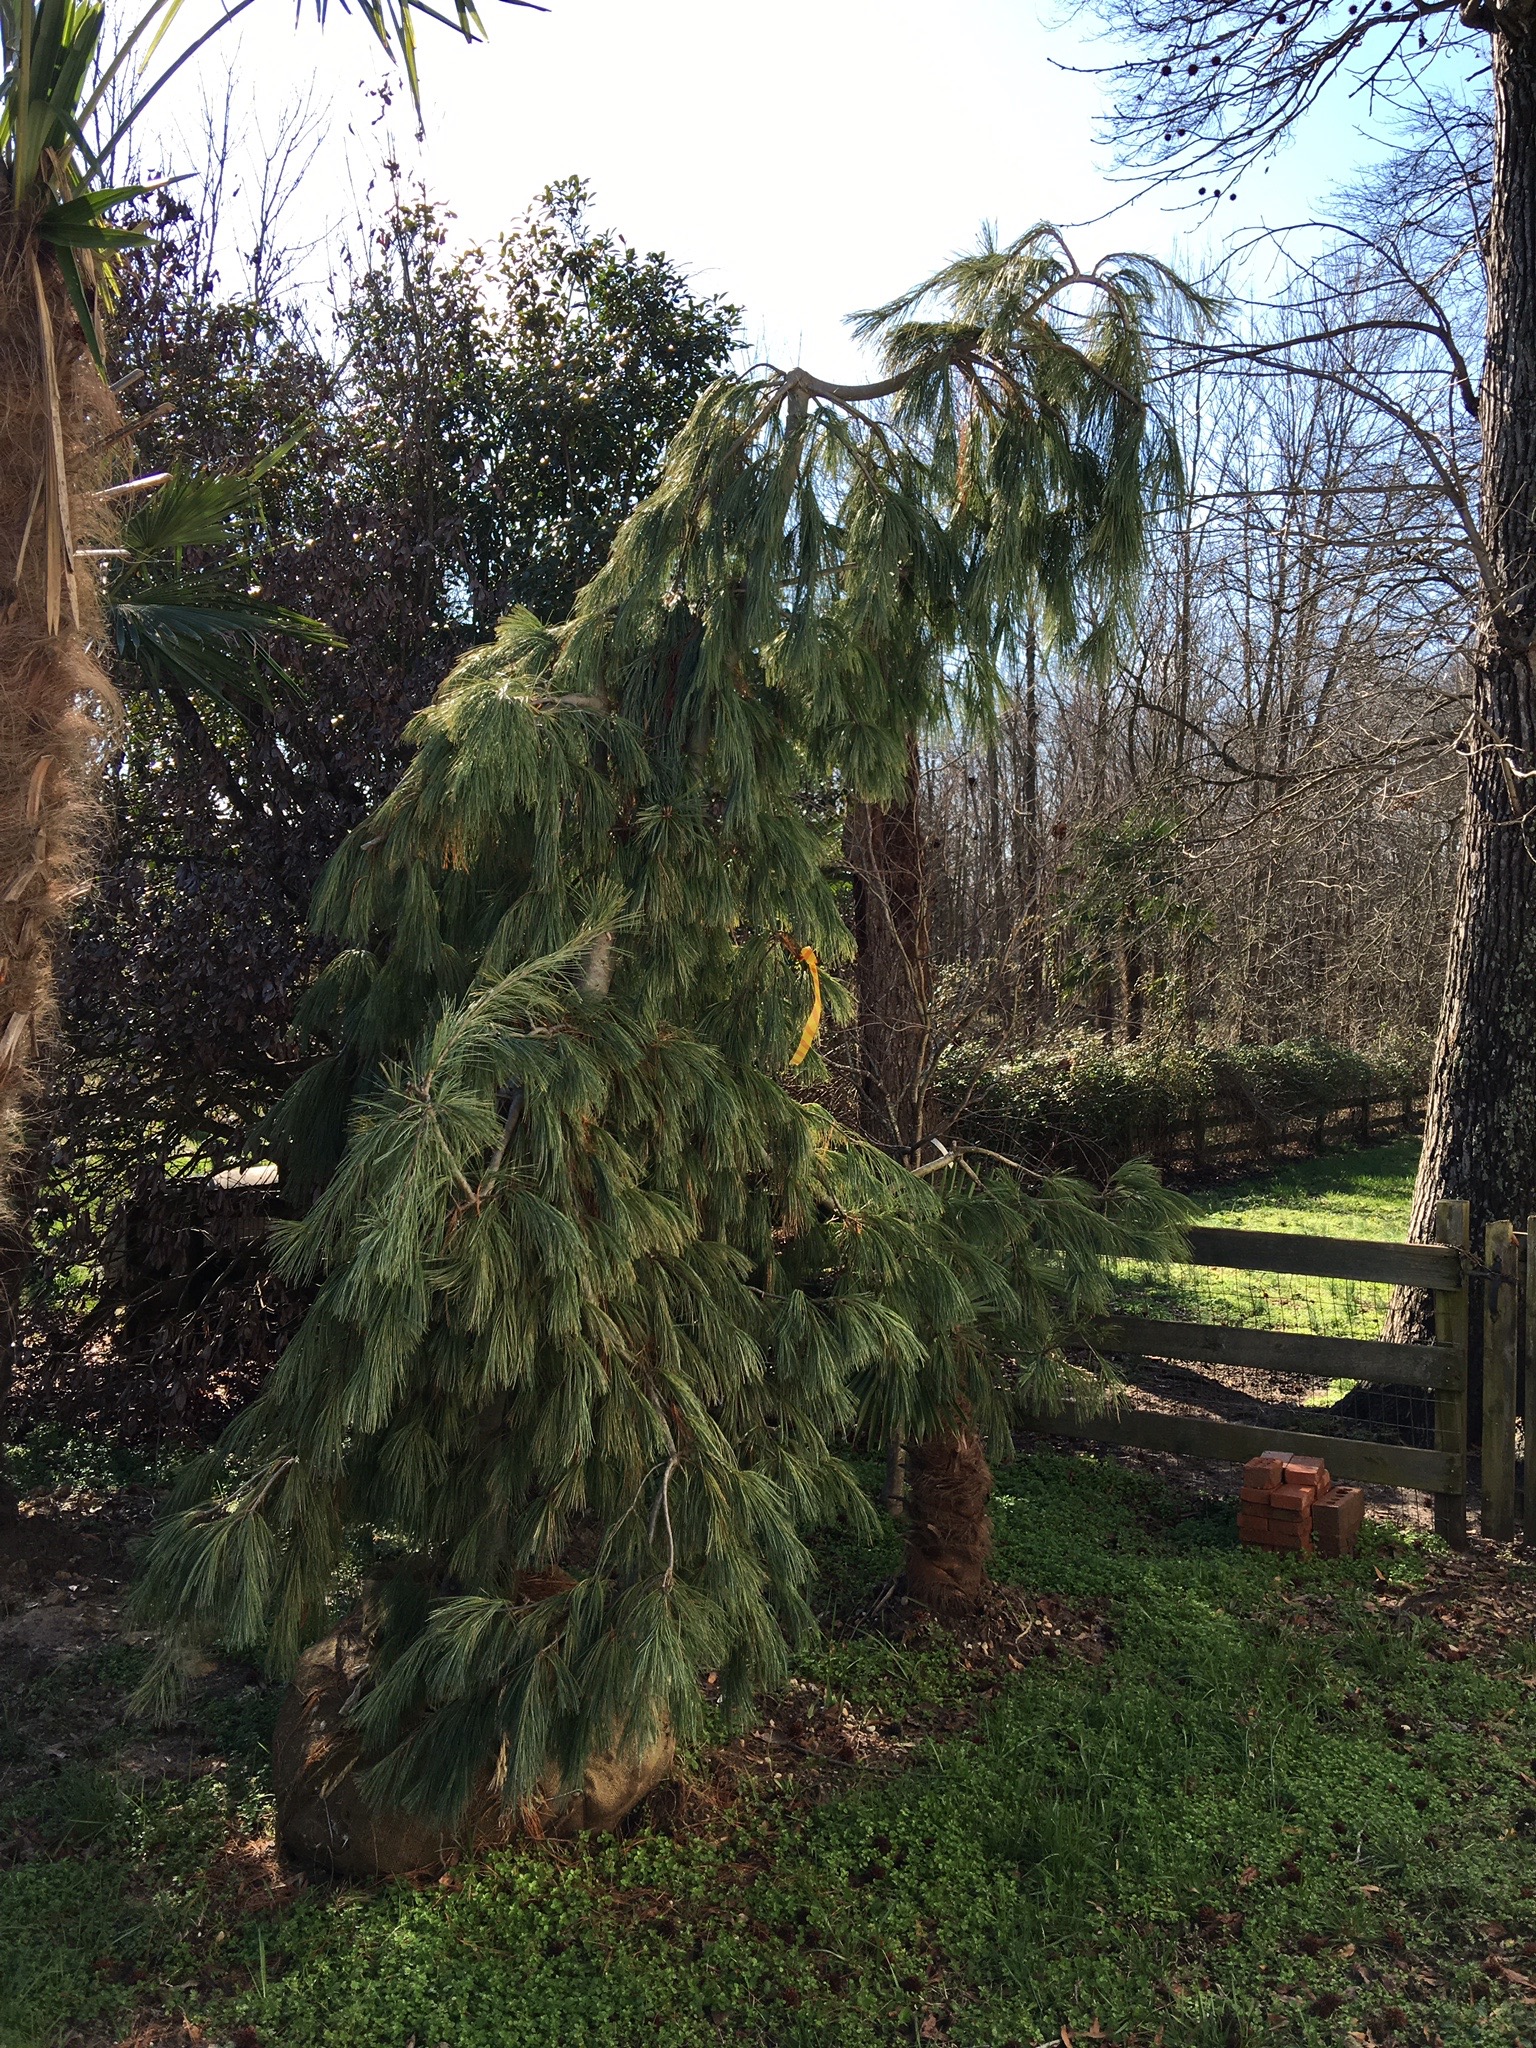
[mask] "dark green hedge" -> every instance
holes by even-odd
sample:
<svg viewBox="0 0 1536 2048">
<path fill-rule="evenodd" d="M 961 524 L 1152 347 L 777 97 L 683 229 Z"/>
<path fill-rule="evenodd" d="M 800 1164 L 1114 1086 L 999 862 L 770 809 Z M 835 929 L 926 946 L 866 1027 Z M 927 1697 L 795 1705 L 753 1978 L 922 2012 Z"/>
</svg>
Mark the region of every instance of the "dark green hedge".
<svg viewBox="0 0 1536 2048">
<path fill-rule="evenodd" d="M 953 1136 L 1030 1162 L 1098 1170 L 1138 1155 L 1173 1164 L 1223 1163 L 1248 1155 L 1263 1157 L 1278 1146 L 1398 1128 L 1428 1083 L 1428 1045 L 1390 1044 L 1368 1054 L 1315 1040 L 1226 1048 L 1159 1045 L 1114 1050 L 1090 1039 L 1010 1057 L 976 1043 L 951 1048 L 940 1065 L 937 1091 Z M 1359 1106 L 1369 1099 L 1376 1106 L 1362 1119 Z"/>
</svg>

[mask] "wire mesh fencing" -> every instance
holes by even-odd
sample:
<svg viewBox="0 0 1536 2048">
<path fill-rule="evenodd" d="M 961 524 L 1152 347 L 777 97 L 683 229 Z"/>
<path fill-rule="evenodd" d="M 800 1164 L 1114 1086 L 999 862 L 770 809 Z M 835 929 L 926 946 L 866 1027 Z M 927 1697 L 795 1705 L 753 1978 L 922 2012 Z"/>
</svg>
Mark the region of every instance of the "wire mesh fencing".
<svg viewBox="0 0 1536 2048">
<path fill-rule="evenodd" d="M 1111 1315 L 1321 1338 L 1375 1342 L 1385 1339 L 1398 1287 L 1378 1281 L 1238 1269 L 1183 1262 L 1176 1264 L 1121 1260 L 1111 1274 Z M 1180 1357 L 1171 1339 L 1166 1360 L 1121 1360 L 1128 1403 L 1187 1406 L 1250 1421 L 1272 1419 L 1276 1426 L 1419 1445 L 1435 1441 L 1435 1393 L 1424 1387 L 1360 1381 L 1344 1374 L 1322 1377 Z"/>
<path fill-rule="evenodd" d="M 1253 1272 L 1188 1263 L 1170 1264 L 1125 1259 L 1116 1262 L 1112 1274 L 1112 1313 L 1311 1335 L 1377 1340 L 1384 1336 L 1395 1289 L 1386 1283 L 1305 1275 Z"/>
</svg>

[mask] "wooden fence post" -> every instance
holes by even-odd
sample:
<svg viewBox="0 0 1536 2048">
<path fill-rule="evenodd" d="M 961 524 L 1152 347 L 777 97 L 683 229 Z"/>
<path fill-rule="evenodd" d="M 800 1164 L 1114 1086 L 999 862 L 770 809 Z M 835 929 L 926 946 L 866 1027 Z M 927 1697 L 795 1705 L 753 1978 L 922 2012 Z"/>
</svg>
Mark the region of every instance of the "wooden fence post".
<svg viewBox="0 0 1536 2048">
<path fill-rule="evenodd" d="M 1469 1308 L 1468 1285 L 1464 1270 L 1461 1289 L 1434 1293 L 1436 1341 L 1459 1352 L 1460 1367 L 1456 1385 L 1439 1389 L 1436 1394 L 1435 1449 L 1459 1455 L 1461 1474 L 1460 1491 L 1433 1496 L 1435 1532 L 1453 1548 L 1466 1548 L 1466 1458 L 1468 1447 L 1468 1374 Z M 1464 1201 L 1445 1200 L 1436 1205 L 1435 1240 L 1463 1254 L 1464 1269 L 1470 1247 L 1470 1205 Z"/>
<path fill-rule="evenodd" d="M 1513 1226 L 1508 1220 L 1490 1221 L 1485 1234 L 1485 1268 L 1481 1498 L 1481 1528 L 1484 1538 L 1505 1542 L 1513 1540 L 1516 1361 L 1518 1342 L 1518 1259 Z"/>
</svg>

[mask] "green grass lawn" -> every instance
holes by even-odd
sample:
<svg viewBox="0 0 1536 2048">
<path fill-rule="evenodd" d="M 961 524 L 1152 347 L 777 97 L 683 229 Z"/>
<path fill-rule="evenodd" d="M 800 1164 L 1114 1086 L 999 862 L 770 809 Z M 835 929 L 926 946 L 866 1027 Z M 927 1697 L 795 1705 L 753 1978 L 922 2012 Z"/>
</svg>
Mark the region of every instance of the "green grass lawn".
<svg viewBox="0 0 1536 2048">
<path fill-rule="evenodd" d="M 1192 1196 L 1196 1223 L 1245 1229 L 1396 1240 L 1405 1240 L 1420 1143 L 1414 1138 L 1355 1151 L 1331 1153 Z M 1135 1313 L 1320 1335 L 1379 1338 L 1393 1291 L 1377 1284 L 1188 1267 L 1152 1267 L 1127 1261 L 1123 1267 L 1116 1305 Z"/>
<path fill-rule="evenodd" d="M 270 1856 L 265 1762 L 274 1694 L 238 1684 L 198 1710 L 205 1753 L 194 1773 L 141 1780 L 114 1713 L 83 1734 L 70 1700 L 121 1698 L 139 1654 L 122 1648 L 10 1698 L 0 1736 L 10 1759 L 46 1758 L 52 1767 L 0 1816 L 0 2045 L 204 2040 L 247 2048 L 553 2048 L 733 2042 L 802 2048 L 1105 2041 L 1172 2048 L 1419 2043 L 1481 2048 L 1536 2041 L 1536 1731 L 1535 1576 L 1525 1565 L 1454 1561 L 1375 1531 L 1359 1560 L 1333 1564 L 1240 1551 L 1230 1506 L 1198 1503 L 1111 1464 L 1041 1452 L 999 1475 L 996 1573 L 1038 1603 L 1020 1653 L 834 1631 L 800 1666 L 799 1716 L 869 1731 L 875 1761 L 842 1763 L 807 1739 L 736 1781 L 736 1751 L 690 1760 L 695 1790 L 658 1807 L 623 1839 L 502 1852 L 423 1884 L 294 1884 Z M 828 1610 L 846 1613 L 898 1563 L 894 1538 L 875 1550 L 826 1545 Z M 1397 1603 L 1426 1586 L 1441 1597 L 1408 1612 Z"/>
<path fill-rule="evenodd" d="M 1399 1240 L 1405 1239 L 1420 1148 L 1418 1139 L 1405 1139 L 1364 1149 L 1335 1152 L 1287 1165 L 1272 1173 L 1245 1179 L 1191 1197 L 1201 1224 Z"/>
</svg>

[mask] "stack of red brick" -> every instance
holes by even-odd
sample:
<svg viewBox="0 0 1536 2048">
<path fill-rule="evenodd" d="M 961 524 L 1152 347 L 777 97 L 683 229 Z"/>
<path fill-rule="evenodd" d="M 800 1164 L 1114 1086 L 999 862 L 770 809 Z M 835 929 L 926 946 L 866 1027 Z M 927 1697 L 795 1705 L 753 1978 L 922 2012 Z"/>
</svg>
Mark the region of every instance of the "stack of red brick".
<svg viewBox="0 0 1536 2048">
<path fill-rule="evenodd" d="M 1243 1544 L 1280 1551 L 1294 1551 L 1334 1558 L 1353 1555 L 1363 1520 L 1364 1498 L 1362 1488 L 1334 1484 L 1322 1459 L 1267 1452 L 1246 1463 L 1239 1509 L 1239 1534 Z"/>
</svg>

